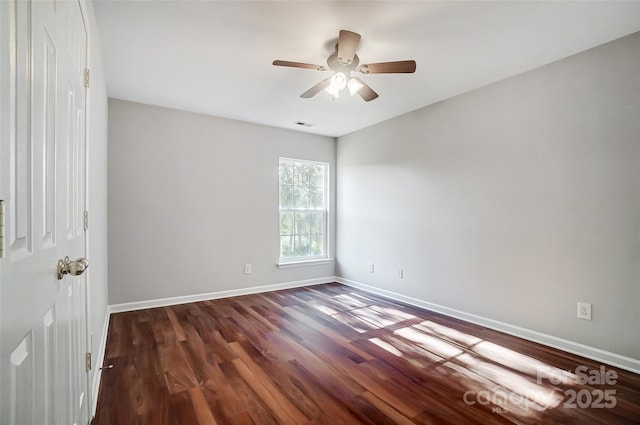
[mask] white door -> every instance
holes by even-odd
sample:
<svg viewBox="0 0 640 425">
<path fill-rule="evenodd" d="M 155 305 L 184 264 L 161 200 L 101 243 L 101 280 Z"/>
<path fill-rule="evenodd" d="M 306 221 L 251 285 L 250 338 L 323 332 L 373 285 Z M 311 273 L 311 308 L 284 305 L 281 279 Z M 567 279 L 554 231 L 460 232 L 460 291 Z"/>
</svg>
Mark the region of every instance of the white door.
<svg viewBox="0 0 640 425">
<path fill-rule="evenodd" d="M 0 419 L 1 425 L 87 424 L 89 420 L 85 354 L 87 350 L 85 277 L 66 275 L 59 280 L 56 275 L 57 261 L 67 256 L 73 259 L 85 256 L 84 210 L 85 206 L 85 98 L 84 75 L 86 64 L 87 35 L 80 6 L 77 1 L 33 0 L 0 0 L 0 197 L 4 205 L 4 258 L 0 258 Z"/>
</svg>

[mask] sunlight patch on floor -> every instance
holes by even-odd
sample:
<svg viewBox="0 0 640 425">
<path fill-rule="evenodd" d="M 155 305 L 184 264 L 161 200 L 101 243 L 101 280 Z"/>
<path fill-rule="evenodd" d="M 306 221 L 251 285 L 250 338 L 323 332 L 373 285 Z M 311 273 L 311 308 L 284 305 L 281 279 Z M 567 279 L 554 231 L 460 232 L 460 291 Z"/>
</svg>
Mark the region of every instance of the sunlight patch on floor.
<svg viewBox="0 0 640 425">
<path fill-rule="evenodd" d="M 469 347 L 483 341 L 482 339 L 436 323 L 429 321 L 425 321 L 413 326 L 416 328 L 433 334 L 434 333 L 455 341 L 456 342 Z"/>
<path fill-rule="evenodd" d="M 387 307 L 380 306 L 376 305 L 372 305 L 371 308 L 372 309 L 393 318 L 397 323 L 406 320 L 416 319 L 416 316 L 402 311 L 398 309 Z"/>
<path fill-rule="evenodd" d="M 314 304 L 313 307 L 323 313 L 327 315 L 333 315 L 338 313 L 339 312 L 323 304 Z"/>
<path fill-rule="evenodd" d="M 378 338 L 370 338 L 369 341 L 397 357 L 403 357 L 403 353 L 392 345 Z"/>
<path fill-rule="evenodd" d="M 553 378 L 562 379 L 562 382 L 575 382 L 575 374 L 549 366 L 548 364 L 536 359 L 518 352 L 488 341 L 483 341 L 472 348 L 473 351 L 495 362 L 500 363 L 514 369 L 534 377 L 541 377 L 547 380 Z"/>
<path fill-rule="evenodd" d="M 386 335 L 382 338 L 388 343 L 404 354 L 404 356 L 414 364 L 419 364 L 419 367 L 428 367 L 438 362 L 445 360 L 445 357 L 436 354 L 413 343 L 407 341 L 401 337 L 393 337 Z"/>
<path fill-rule="evenodd" d="M 368 304 L 350 295 L 344 294 L 345 295 L 340 295 L 332 297 L 332 301 L 344 308 L 348 310 L 355 309 L 367 306 Z"/>
<path fill-rule="evenodd" d="M 347 313 L 333 314 L 332 317 L 336 320 L 353 329 L 359 333 L 364 333 L 374 329 L 380 328 L 358 316 Z"/>
<path fill-rule="evenodd" d="M 468 368 L 513 393 L 523 397 L 538 406 L 529 405 L 530 403 L 525 403 L 531 408 L 537 408 L 538 411 L 557 406 L 563 400 L 564 396 L 553 389 L 537 383 L 535 380 L 528 379 L 499 365 L 487 361 L 469 354 L 464 354 L 457 357 L 456 360 L 462 362 Z"/>
<path fill-rule="evenodd" d="M 458 383 L 462 395 L 475 397 L 470 402 L 502 408 L 511 414 L 529 418 L 538 412 L 558 406 L 564 399 L 564 395 L 557 387 L 550 385 L 550 381 L 575 382 L 575 375 L 529 356 L 478 337 L 427 319 L 417 324 L 410 324 L 393 331 L 393 336 L 375 336 L 367 340 L 396 357 L 401 358 L 417 367 L 431 369 Z M 418 318 L 413 315 L 397 309 L 373 304 L 331 316 L 361 333 L 395 325 L 402 326 L 402 322 Z M 340 304 L 351 306 L 360 304 L 364 300 L 343 296 Z"/>
<path fill-rule="evenodd" d="M 380 328 L 393 325 L 398 322 L 394 317 L 389 317 L 382 313 L 374 310 L 368 307 L 353 310 L 351 313 L 360 318 L 368 322 L 373 324 L 376 328 Z"/>
<path fill-rule="evenodd" d="M 412 327 L 404 327 L 393 332 L 393 333 L 414 342 L 419 346 L 425 349 L 445 357 L 449 357 L 456 356 L 464 352 L 461 349 L 454 345 L 432 336 L 424 333 Z"/>
</svg>

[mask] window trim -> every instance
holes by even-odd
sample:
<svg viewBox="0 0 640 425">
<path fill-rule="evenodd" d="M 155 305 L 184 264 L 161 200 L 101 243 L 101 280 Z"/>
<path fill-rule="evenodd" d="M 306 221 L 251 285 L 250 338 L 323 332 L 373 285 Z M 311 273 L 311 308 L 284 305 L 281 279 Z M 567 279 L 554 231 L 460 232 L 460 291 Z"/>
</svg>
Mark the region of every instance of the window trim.
<svg viewBox="0 0 640 425">
<path fill-rule="evenodd" d="M 283 262 L 279 262 L 276 264 L 279 269 L 291 268 L 309 266 L 330 264 L 333 262 L 333 258 L 328 257 L 324 258 L 318 258 L 309 260 L 287 261 Z"/>
<path fill-rule="evenodd" d="M 278 157 L 278 164 L 278 234 L 278 257 L 277 268 L 285 268 L 325 264 L 334 262 L 330 255 L 330 209 L 330 176 L 331 164 L 328 162 L 286 157 Z M 296 257 L 287 257 L 283 258 L 281 249 L 280 218 L 281 212 L 286 211 L 295 212 L 300 211 L 292 208 L 280 208 L 280 163 L 285 161 L 302 162 L 311 165 L 321 165 L 325 167 L 324 184 L 324 199 L 325 205 L 324 209 L 318 210 L 309 209 L 304 211 L 322 211 L 324 216 L 324 226 L 323 241 L 325 249 L 323 255 Z"/>
</svg>

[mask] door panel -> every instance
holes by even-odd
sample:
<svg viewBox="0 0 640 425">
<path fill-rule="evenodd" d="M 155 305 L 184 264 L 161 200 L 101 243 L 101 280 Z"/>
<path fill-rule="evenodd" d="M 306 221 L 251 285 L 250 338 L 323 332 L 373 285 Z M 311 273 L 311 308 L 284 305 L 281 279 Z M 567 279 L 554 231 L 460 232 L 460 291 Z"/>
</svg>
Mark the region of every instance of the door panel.
<svg viewBox="0 0 640 425">
<path fill-rule="evenodd" d="M 7 245 L 12 258 L 20 258 L 28 255 L 31 249 L 32 223 L 31 219 L 32 191 L 31 155 L 32 149 L 32 142 L 30 131 L 30 115 L 29 111 L 30 91 L 30 59 L 31 55 L 29 37 L 22 37 L 12 39 L 14 45 L 9 58 L 12 69 L 7 73 L 10 80 L 7 92 L 11 108 L 7 111 L 10 115 L 8 124 L 10 148 L 8 162 L 10 167 L 8 200 L 7 204 L 8 214 L 8 232 Z M 7 29 L 15 34 L 29 34 L 30 28 L 31 4 L 26 2 L 10 2 L 6 5 L 8 10 L 8 21 Z"/>
<path fill-rule="evenodd" d="M 10 357 L 9 387 L 10 409 L 10 413 L 9 424 L 35 424 L 34 405 L 35 387 L 33 343 L 33 330 L 27 334 L 11 352 Z"/>
<path fill-rule="evenodd" d="M 0 196 L 5 205 L 5 257 L 0 262 L 0 424 L 87 424 L 89 420 L 85 354 L 87 347 L 86 281 L 84 276 L 65 276 L 61 281 L 56 278 L 56 261 L 67 256 L 73 259 L 85 256 L 85 237 L 83 224 L 85 172 L 85 77 L 87 36 L 80 5 L 74 1 L 36 0 L 1 0 L 0 5 L 0 111 Z"/>
<path fill-rule="evenodd" d="M 55 244 L 55 200 L 56 190 L 55 186 L 56 180 L 56 124 L 55 120 L 56 104 L 56 90 L 57 52 L 55 44 L 48 32 L 44 34 L 42 47 L 43 67 L 42 71 L 34 73 L 41 78 L 41 94 L 42 117 L 41 128 L 43 139 L 42 149 L 43 185 L 42 213 L 43 237 L 43 244 L 45 248 Z"/>
<path fill-rule="evenodd" d="M 43 320 L 44 333 L 43 344 L 43 381 L 42 383 L 45 388 L 55 388 L 57 382 L 55 373 L 56 369 L 56 357 L 55 353 L 57 340 L 55 306 L 51 306 L 53 307 L 45 314 Z M 44 417 L 47 424 L 52 424 L 56 423 L 57 411 L 53 392 L 45 393 L 43 407 L 44 411 L 42 417 Z"/>
</svg>

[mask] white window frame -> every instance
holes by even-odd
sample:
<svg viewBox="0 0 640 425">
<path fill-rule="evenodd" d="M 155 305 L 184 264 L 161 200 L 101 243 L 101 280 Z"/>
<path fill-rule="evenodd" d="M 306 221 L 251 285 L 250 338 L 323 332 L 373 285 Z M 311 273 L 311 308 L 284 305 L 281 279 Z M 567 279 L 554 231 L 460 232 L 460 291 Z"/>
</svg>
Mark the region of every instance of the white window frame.
<svg viewBox="0 0 640 425">
<path fill-rule="evenodd" d="M 277 264 L 278 268 L 285 268 L 311 265 L 326 264 L 332 261 L 329 255 L 330 249 L 329 245 L 330 213 L 330 206 L 329 202 L 330 198 L 330 164 L 326 162 L 284 157 L 280 157 L 278 161 L 278 256 L 279 260 Z M 280 208 L 280 192 L 281 188 L 280 179 L 280 165 L 283 161 L 287 161 L 295 163 L 301 163 L 309 165 L 320 165 L 324 167 L 324 209 L 300 208 Z M 320 255 L 313 255 L 293 257 L 282 257 L 282 251 L 281 240 L 282 236 L 281 223 L 281 212 L 287 212 L 291 213 L 300 212 L 318 212 L 323 211 L 323 241 L 324 253 Z"/>
</svg>

